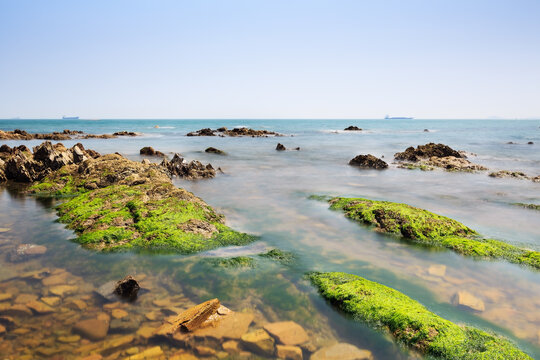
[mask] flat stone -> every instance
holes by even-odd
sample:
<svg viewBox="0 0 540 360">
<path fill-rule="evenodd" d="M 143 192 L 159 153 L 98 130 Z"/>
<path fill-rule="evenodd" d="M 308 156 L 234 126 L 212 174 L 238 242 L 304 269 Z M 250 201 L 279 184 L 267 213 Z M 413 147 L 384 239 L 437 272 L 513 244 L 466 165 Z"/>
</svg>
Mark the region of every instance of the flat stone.
<svg viewBox="0 0 540 360">
<path fill-rule="evenodd" d="M 83 357 L 78 360 L 101 360 L 104 358 L 101 355 L 97 354 L 91 354 L 91 355 L 84 357 Z"/>
<path fill-rule="evenodd" d="M 42 297 L 40 300 L 44 303 L 50 306 L 56 306 L 60 304 L 61 300 L 61 298 L 56 296 L 51 296 L 53 297 Z"/>
<path fill-rule="evenodd" d="M 120 309 L 113 309 L 111 313 L 111 316 L 116 319 L 121 319 L 126 317 L 130 314 L 124 310 Z"/>
<path fill-rule="evenodd" d="M 201 329 L 197 329 L 193 334 L 197 337 L 207 337 L 214 338 L 219 340 L 224 339 L 241 339 L 242 335 L 247 332 L 249 325 L 254 321 L 254 315 L 251 313 L 241 313 L 233 312 L 233 313 L 222 317 L 215 325 L 206 327 Z"/>
<path fill-rule="evenodd" d="M 2 325 L 0 323 L 0 335 L 6 333 L 6 328 Z"/>
<path fill-rule="evenodd" d="M 14 296 L 10 293 L 1 293 L 0 296 L 0 301 L 5 301 L 10 299 Z"/>
<path fill-rule="evenodd" d="M 137 330 L 136 335 L 137 335 L 145 339 L 148 339 L 153 336 L 153 332 L 154 333 L 156 329 L 152 327 L 147 326 L 143 326 Z"/>
<path fill-rule="evenodd" d="M 248 349 L 252 351 L 261 355 L 271 356 L 274 355 L 274 345 L 275 341 L 265 330 L 259 329 L 242 335 L 241 339 L 244 346 Z"/>
<path fill-rule="evenodd" d="M 222 348 L 228 353 L 235 354 L 240 352 L 241 350 L 239 346 L 239 342 L 235 340 L 230 340 L 222 343 Z"/>
<path fill-rule="evenodd" d="M 311 355 L 310 360 L 374 360 L 371 352 L 367 350 L 362 350 L 353 345 L 344 343 L 339 343 L 334 345 L 325 347 L 322 348 Z"/>
<path fill-rule="evenodd" d="M 62 343 L 73 343 L 77 342 L 82 338 L 78 335 L 72 335 L 70 336 L 61 336 L 57 338 L 58 341 Z"/>
<path fill-rule="evenodd" d="M 49 288 L 49 290 L 52 294 L 63 297 L 63 296 L 68 295 L 75 293 L 78 289 L 78 287 L 73 285 L 56 285 L 58 286 L 53 286 Z"/>
<path fill-rule="evenodd" d="M 204 346 L 198 345 L 200 346 L 195 346 L 195 351 L 197 354 L 198 355 L 203 357 L 208 356 L 214 356 L 216 353 L 216 351 L 210 347 Z"/>
<path fill-rule="evenodd" d="M 78 299 L 74 299 L 70 301 L 66 306 L 71 309 L 80 311 L 84 310 L 89 306 L 82 300 Z"/>
<path fill-rule="evenodd" d="M 31 316 L 32 312 L 29 308 L 24 305 L 20 304 L 13 304 L 15 305 L 4 307 L 6 308 L 0 307 L 0 315 L 17 316 Z"/>
<path fill-rule="evenodd" d="M 156 347 L 149 348 L 137 354 L 133 355 L 128 358 L 128 360 L 143 360 L 154 359 L 162 357 L 164 357 L 164 354 L 160 346 L 154 346 Z"/>
<path fill-rule="evenodd" d="M 288 360 L 303 360 L 303 356 L 301 348 L 297 346 L 285 345 L 277 345 L 276 348 L 276 354 L 278 358 Z"/>
<path fill-rule="evenodd" d="M 219 300 L 217 299 L 213 299 L 197 305 L 183 312 L 174 318 L 171 323 L 164 323 L 156 332 L 157 335 L 171 335 L 181 328 L 185 331 L 192 331 L 200 327 L 210 316 L 215 314 L 220 305 Z"/>
<path fill-rule="evenodd" d="M 82 320 L 75 324 L 72 330 L 75 333 L 79 334 L 84 337 L 96 341 L 105 338 L 108 332 L 109 328 L 109 322 L 97 319 L 89 319 L 87 320 Z"/>
<path fill-rule="evenodd" d="M 430 265 L 428 269 L 428 274 L 433 276 L 444 277 L 446 273 L 446 267 L 445 265 L 433 264 L 435 265 Z"/>
<path fill-rule="evenodd" d="M 25 304 L 31 301 L 33 301 L 37 300 L 38 296 L 33 294 L 20 294 L 15 298 L 14 303 L 19 304 Z"/>
<path fill-rule="evenodd" d="M 102 347 L 103 350 L 100 352 L 104 355 L 108 355 L 113 353 L 125 346 L 132 343 L 134 339 L 134 335 L 127 335 L 118 337 L 105 341 L 105 342 Z"/>
<path fill-rule="evenodd" d="M 156 311 L 152 311 L 145 314 L 146 319 L 150 320 L 151 321 L 155 321 L 162 317 L 161 312 Z"/>
<path fill-rule="evenodd" d="M 264 325 L 264 329 L 280 343 L 286 345 L 296 345 L 301 344 L 306 342 L 310 339 L 307 334 L 303 328 L 298 324 L 292 321 L 285 321 L 283 322 L 277 322 L 271 323 Z"/>
<path fill-rule="evenodd" d="M 40 301 L 35 300 L 27 303 L 26 306 L 31 309 L 31 310 L 37 314 L 41 315 L 48 314 L 54 312 L 54 309 L 48 305 Z"/>
<path fill-rule="evenodd" d="M 62 272 L 62 273 L 50 276 L 42 280 L 42 284 L 45 286 L 51 286 L 65 284 L 67 281 L 68 272 Z"/>
<path fill-rule="evenodd" d="M 475 311 L 482 312 L 486 309 L 483 301 L 470 293 L 466 291 L 459 291 L 453 296 L 452 303 L 457 306 L 462 306 L 470 309 Z"/>
</svg>

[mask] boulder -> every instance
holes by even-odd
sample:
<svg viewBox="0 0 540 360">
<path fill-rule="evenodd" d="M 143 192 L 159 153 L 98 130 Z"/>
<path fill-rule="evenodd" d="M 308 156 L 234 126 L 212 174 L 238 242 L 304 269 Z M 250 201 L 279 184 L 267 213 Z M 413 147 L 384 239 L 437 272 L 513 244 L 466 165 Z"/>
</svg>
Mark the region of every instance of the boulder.
<svg viewBox="0 0 540 360">
<path fill-rule="evenodd" d="M 167 169 L 171 176 L 177 176 L 186 179 L 190 180 L 206 178 L 211 178 L 215 177 L 216 172 L 211 164 L 204 165 L 198 161 L 194 160 L 188 163 L 183 157 L 176 153 L 171 160 L 164 159 L 160 165 Z"/>
<path fill-rule="evenodd" d="M 221 155 L 225 155 L 227 154 L 223 151 L 219 149 L 213 147 L 209 147 L 204 151 L 207 153 L 211 153 Z"/>
<path fill-rule="evenodd" d="M 276 147 L 276 150 L 279 151 L 285 151 L 286 149 L 286 147 L 280 143 L 278 143 Z"/>
<path fill-rule="evenodd" d="M 482 312 L 486 309 L 483 301 L 470 293 L 466 291 L 458 291 L 452 299 L 452 303 L 457 306 L 461 306 L 475 311 Z"/>
<path fill-rule="evenodd" d="M 73 327 L 71 331 L 93 341 L 97 341 L 106 338 L 109 328 L 109 322 L 104 320 L 96 319 L 88 319 L 77 322 Z"/>
<path fill-rule="evenodd" d="M 275 341 L 264 329 L 260 329 L 245 334 L 241 336 L 242 343 L 246 349 L 258 354 L 265 356 L 273 356 L 275 351 L 274 348 Z"/>
<path fill-rule="evenodd" d="M 254 319 L 254 315 L 251 313 L 246 313 L 232 312 L 231 314 L 226 314 L 215 321 L 213 325 L 198 329 L 194 333 L 195 338 L 210 338 L 219 340 L 226 339 L 230 339 L 239 340 L 244 333 L 246 333 L 250 325 Z"/>
<path fill-rule="evenodd" d="M 159 151 L 157 151 L 151 147 L 144 147 L 140 149 L 140 155 L 155 156 L 160 156 L 164 157 L 165 155 L 165 154 Z"/>
<path fill-rule="evenodd" d="M 345 343 L 339 343 L 334 345 L 325 347 L 322 348 L 311 355 L 310 360 L 373 360 L 372 352 L 360 349 L 353 345 Z"/>
<path fill-rule="evenodd" d="M 115 288 L 115 293 L 121 297 L 132 300 L 136 299 L 140 287 L 138 283 L 132 276 L 128 275 L 123 279 L 117 282 Z"/>
<path fill-rule="evenodd" d="M 27 260 L 32 258 L 38 256 L 45 254 L 47 250 L 45 246 L 33 244 L 19 244 L 15 250 L 8 254 L 9 260 L 12 262 L 19 262 Z"/>
<path fill-rule="evenodd" d="M 446 145 L 442 144 L 428 143 L 429 144 L 421 145 L 417 146 L 417 148 L 411 147 L 407 148 L 404 152 L 396 153 L 394 156 L 396 160 L 405 161 L 410 161 L 415 162 L 420 160 L 429 158 L 434 157 L 442 157 L 453 156 L 457 158 L 465 158 L 465 155 L 457 151 Z"/>
<path fill-rule="evenodd" d="M 532 179 L 524 173 L 523 172 L 515 171 L 504 170 L 500 170 L 500 171 L 493 172 L 489 174 L 490 177 L 499 178 L 512 178 L 526 180 Z"/>
<path fill-rule="evenodd" d="M 264 325 L 264 329 L 281 344 L 288 345 L 297 345 L 302 344 L 308 341 L 309 337 L 305 331 L 300 325 L 295 322 L 291 321 L 284 321 L 282 322 L 277 322 L 271 323 Z"/>
<path fill-rule="evenodd" d="M 217 310 L 220 306 L 220 303 L 218 299 L 212 299 L 191 308 L 183 312 L 171 321 L 164 323 L 161 327 L 156 330 L 156 335 L 171 335 L 180 330 L 187 332 L 192 331 L 198 328 L 213 315 L 216 314 Z"/>
<path fill-rule="evenodd" d="M 301 348 L 297 346 L 283 345 L 277 345 L 276 348 L 276 354 L 279 359 L 292 360 L 301 360 L 303 359 L 303 355 L 302 350 Z"/>
<path fill-rule="evenodd" d="M 384 161 L 370 154 L 365 155 L 359 155 L 354 158 L 350 160 L 349 165 L 364 168 L 368 168 L 375 169 L 379 170 L 388 168 L 388 164 Z"/>
<path fill-rule="evenodd" d="M 356 126 L 348 126 L 348 127 L 343 130 L 345 131 L 361 131 L 362 129 Z"/>
</svg>

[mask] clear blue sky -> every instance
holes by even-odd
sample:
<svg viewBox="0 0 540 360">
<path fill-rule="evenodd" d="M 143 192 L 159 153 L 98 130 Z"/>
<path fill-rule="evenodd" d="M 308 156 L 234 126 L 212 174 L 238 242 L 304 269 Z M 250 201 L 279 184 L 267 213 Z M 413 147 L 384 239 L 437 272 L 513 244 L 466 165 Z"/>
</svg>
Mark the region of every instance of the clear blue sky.
<svg viewBox="0 0 540 360">
<path fill-rule="evenodd" d="M 366 1 L 268 0 L 116 1 L 0 0 L 0 117 L 59 117 L 65 114 L 93 118 L 378 118 L 386 114 L 433 118 L 540 117 L 540 0 L 424 0 Z"/>
</svg>

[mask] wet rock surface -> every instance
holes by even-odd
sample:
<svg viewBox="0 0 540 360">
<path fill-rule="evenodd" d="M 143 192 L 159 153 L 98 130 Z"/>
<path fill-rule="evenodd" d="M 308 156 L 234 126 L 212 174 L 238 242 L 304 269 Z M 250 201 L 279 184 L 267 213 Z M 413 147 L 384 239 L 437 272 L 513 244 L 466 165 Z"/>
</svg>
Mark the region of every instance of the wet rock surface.
<svg viewBox="0 0 540 360">
<path fill-rule="evenodd" d="M 193 160 L 189 162 L 182 157 L 181 155 L 176 153 L 171 160 L 164 159 L 160 166 L 164 167 L 168 171 L 171 176 L 177 176 L 189 180 L 201 179 L 208 178 L 212 178 L 216 176 L 216 171 L 211 164 L 204 165 L 200 162 L 196 160 Z"/>
<path fill-rule="evenodd" d="M 140 285 L 132 276 L 128 275 L 123 279 L 117 282 L 115 288 L 115 293 L 121 297 L 132 300 L 136 299 L 138 293 L 140 289 Z"/>
<path fill-rule="evenodd" d="M 404 152 L 396 153 L 394 156 L 396 160 L 416 162 L 420 160 L 433 157 L 437 157 L 441 158 L 443 157 L 452 156 L 458 158 L 462 158 L 466 157 L 459 152 L 446 145 L 442 144 L 428 143 L 429 144 L 421 145 L 417 146 L 417 148 L 411 147 L 407 148 Z"/>
<path fill-rule="evenodd" d="M 224 127 L 222 127 L 216 130 L 213 130 L 209 128 L 205 128 L 200 130 L 188 133 L 187 136 L 219 136 L 242 137 L 240 136 L 257 137 L 283 136 L 282 135 L 272 131 L 266 130 L 257 130 L 249 128 L 243 127 L 235 128 L 230 130 Z"/>
<path fill-rule="evenodd" d="M 344 129 L 344 131 L 361 131 L 362 129 L 356 126 L 352 126 L 352 125 Z"/>
<path fill-rule="evenodd" d="M 510 178 L 522 180 L 531 180 L 535 182 L 536 182 L 535 178 L 531 177 L 526 174 L 522 172 L 518 171 L 500 170 L 501 171 L 497 171 L 489 173 L 489 176 L 495 178 Z"/>
<path fill-rule="evenodd" d="M 207 153 L 210 153 L 220 155 L 226 155 L 226 152 L 223 151 L 219 149 L 213 147 L 209 147 L 205 149 L 206 154 Z"/>
<path fill-rule="evenodd" d="M 157 151 L 152 147 L 144 147 L 140 149 L 140 155 L 153 156 L 165 157 L 165 154 L 159 151 Z"/>
<path fill-rule="evenodd" d="M 359 155 L 354 158 L 350 160 L 349 165 L 358 167 L 363 168 L 368 168 L 380 170 L 388 168 L 388 164 L 384 161 L 370 154 L 365 155 Z"/>
<path fill-rule="evenodd" d="M 113 133 L 115 134 L 104 134 L 100 135 L 90 134 L 84 134 L 84 132 L 75 130 L 70 130 L 66 129 L 61 132 L 43 133 L 29 133 L 24 130 L 16 129 L 12 131 L 4 131 L 0 130 L 0 139 L 5 140 L 53 140 L 58 141 L 76 139 L 105 138 L 103 139 L 114 138 L 121 136 L 137 136 L 137 133 L 124 131 Z"/>
</svg>

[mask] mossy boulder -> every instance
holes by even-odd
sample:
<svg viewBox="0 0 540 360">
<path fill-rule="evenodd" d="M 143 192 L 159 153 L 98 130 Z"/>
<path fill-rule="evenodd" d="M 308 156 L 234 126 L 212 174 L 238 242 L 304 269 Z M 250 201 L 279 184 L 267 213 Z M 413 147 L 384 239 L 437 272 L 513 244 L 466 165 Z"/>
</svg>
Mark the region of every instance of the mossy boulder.
<svg viewBox="0 0 540 360">
<path fill-rule="evenodd" d="M 422 209 L 403 204 L 386 201 L 379 201 L 360 198 L 349 198 L 337 197 L 329 199 L 323 197 L 319 199 L 329 201 L 331 209 L 344 211 L 346 216 L 358 222 L 371 225 L 378 231 L 397 235 L 421 244 L 447 248 L 455 251 L 463 255 L 492 258 L 498 258 L 519 264 L 524 264 L 540 269 L 540 252 L 520 248 L 498 240 L 481 238 L 478 233 L 457 221 Z"/>
<path fill-rule="evenodd" d="M 281 249 L 276 248 L 274 249 L 268 251 L 268 252 L 260 254 L 258 256 L 274 260 L 280 263 L 285 265 L 293 263 L 296 259 L 296 256 L 291 252 L 281 250 Z"/>
<path fill-rule="evenodd" d="M 472 327 L 460 326 L 440 317 L 427 309 L 421 304 L 396 290 L 354 275 L 338 272 L 329 273 L 310 273 L 309 277 L 322 296 L 344 312 L 351 315 L 355 320 L 366 323 L 371 326 L 392 334 L 396 340 L 421 353 L 442 359 L 460 359 L 467 360 L 488 359 L 513 360 L 523 359 L 532 360 L 532 358 L 520 350 L 508 340 Z"/>
<path fill-rule="evenodd" d="M 86 247 L 98 250 L 111 250 L 132 249 L 173 252 L 187 254 L 229 245 L 244 245 L 256 240 L 254 236 L 237 232 L 224 225 L 224 217 L 216 212 L 202 200 L 186 190 L 176 188 L 170 183 L 157 183 L 159 184 L 123 185 L 114 185 L 81 194 L 58 206 L 60 221 L 68 224 L 78 235 L 77 241 Z"/>
<path fill-rule="evenodd" d="M 212 258 L 207 260 L 215 267 L 232 268 L 255 268 L 255 261 L 253 258 L 246 256 L 237 256 L 239 257 L 221 258 Z"/>
</svg>

